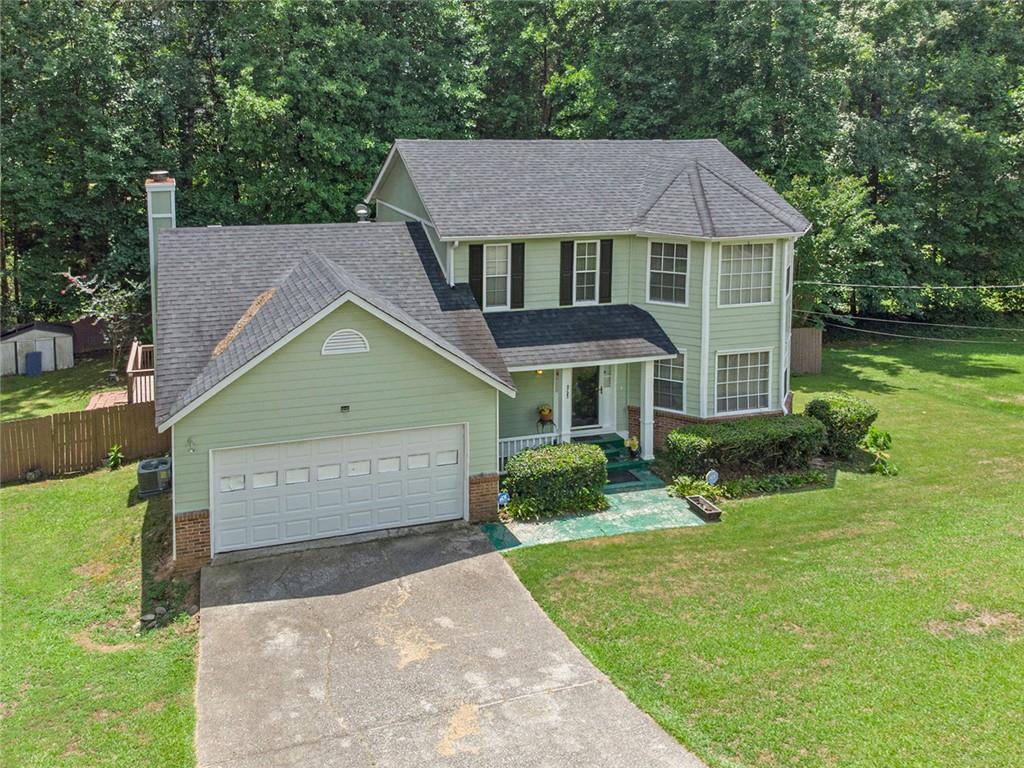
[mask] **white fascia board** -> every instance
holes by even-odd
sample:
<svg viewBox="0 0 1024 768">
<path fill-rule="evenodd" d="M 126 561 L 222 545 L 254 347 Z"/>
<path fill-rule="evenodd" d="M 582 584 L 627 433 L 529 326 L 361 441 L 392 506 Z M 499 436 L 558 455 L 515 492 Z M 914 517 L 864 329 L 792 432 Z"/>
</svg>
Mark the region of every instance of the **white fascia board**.
<svg viewBox="0 0 1024 768">
<path fill-rule="evenodd" d="M 427 227 L 429 227 L 436 232 L 437 230 L 436 226 L 430 221 L 421 217 L 414 213 L 394 205 L 383 200 L 376 200 L 377 205 L 382 205 Z"/>
<path fill-rule="evenodd" d="M 451 241 L 460 241 L 481 242 L 491 240 L 506 242 L 510 240 L 547 239 L 553 238 L 578 240 L 617 236 L 627 236 L 634 233 L 628 230 L 619 230 L 617 231 L 586 231 L 531 234 L 467 235 L 463 234 L 442 236 L 441 240 L 446 242 Z"/>
<path fill-rule="evenodd" d="M 508 370 L 510 374 L 520 374 L 526 371 L 536 371 L 553 370 L 567 368 L 591 368 L 595 366 L 624 366 L 632 362 L 645 362 L 657 360 L 672 360 L 676 354 L 654 354 L 643 357 L 620 357 L 611 359 L 591 360 L 582 360 L 578 362 L 547 362 L 543 365 L 537 366 L 514 366 Z"/>
<path fill-rule="evenodd" d="M 686 234 L 630 229 L 628 230 L 561 232 L 530 234 L 446 235 L 440 238 L 443 242 L 463 240 L 477 242 L 492 240 L 569 239 L 577 240 L 591 238 L 622 236 L 631 236 L 653 238 L 664 238 L 676 241 L 712 242 L 721 243 L 744 242 L 755 240 L 770 240 L 790 238 L 798 238 L 808 231 L 745 236 L 739 237 L 708 237 Z"/>
<path fill-rule="evenodd" d="M 158 432 L 162 433 L 224 389 L 250 370 L 344 304 L 350 302 L 363 309 L 389 325 L 422 344 L 477 378 L 494 387 L 502 393 L 514 398 L 516 391 L 483 371 L 462 359 L 379 308 L 350 292 L 346 292 L 333 302 L 318 312 L 273 344 L 220 381 L 158 426 Z"/>
<path fill-rule="evenodd" d="M 636 231 L 635 233 L 638 237 L 686 239 L 698 242 L 731 243 L 742 243 L 754 241 L 766 241 L 779 239 L 798 238 L 808 230 L 802 232 L 790 232 L 774 234 L 753 235 L 730 237 L 707 237 L 692 235 L 685 235 L 651 231 Z"/>
<path fill-rule="evenodd" d="M 381 168 L 369 192 L 364 198 L 364 202 L 368 204 L 374 200 L 377 191 L 391 165 L 394 156 L 397 152 L 397 142 L 394 142 L 391 147 Z"/>
</svg>

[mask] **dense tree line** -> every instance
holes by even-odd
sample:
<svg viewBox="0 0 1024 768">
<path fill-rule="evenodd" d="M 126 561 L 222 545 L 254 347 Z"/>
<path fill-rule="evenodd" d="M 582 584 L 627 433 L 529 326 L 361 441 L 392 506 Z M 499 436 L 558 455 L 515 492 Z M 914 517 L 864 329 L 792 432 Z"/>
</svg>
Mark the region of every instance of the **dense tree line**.
<svg viewBox="0 0 1024 768">
<path fill-rule="evenodd" d="M 353 206 L 368 189 L 394 137 L 718 138 L 778 187 L 813 220 L 816 229 L 799 243 L 800 275 L 812 279 L 894 284 L 1024 283 L 1024 6 L 1019 2 L 947 2 L 915 0 L 742 3 L 593 0 L 374 2 L 168 2 L 137 0 L 2 0 L 2 320 L 68 317 L 81 299 L 61 292 L 63 270 L 115 279 L 144 279 L 147 262 L 143 180 L 150 168 L 168 168 L 179 182 L 179 224 L 351 221 Z M 986 308 L 1022 310 L 1021 293 L 908 291 L 813 292 L 802 303 L 906 315 L 965 316 Z"/>
</svg>

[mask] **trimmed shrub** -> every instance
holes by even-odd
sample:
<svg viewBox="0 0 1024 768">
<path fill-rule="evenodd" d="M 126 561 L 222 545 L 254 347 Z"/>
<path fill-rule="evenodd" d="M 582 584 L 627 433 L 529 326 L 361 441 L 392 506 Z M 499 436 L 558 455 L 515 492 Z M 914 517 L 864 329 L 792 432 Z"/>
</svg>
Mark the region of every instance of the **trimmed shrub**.
<svg viewBox="0 0 1024 768">
<path fill-rule="evenodd" d="M 759 417 L 713 424 L 693 424 L 673 431 L 666 437 L 666 449 L 674 474 L 702 475 L 710 468 L 727 471 L 757 472 L 778 469 L 800 469 L 806 467 L 811 459 L 820 453 L 826 439 L 826 429 L 820 421 L 806 416 L 788 415 L 786 416 Z"/>
<path fill-rule="evenodd" d="M 845 458 L 850 457 L 857 446 L 867 435 L 870 427 L 878 415 L 878 410 L 868 402 L 860 398 L 842 393 L 828 393 L 810 401 L 804 409 L 804 414 L 816 419 L 825 425 L 827 432 L 826 452 L 830 455 Z"/>
<path fill-rule="evenodd" d="M 732 499 L 756 495 L 777 493 L 813 485 L 824 485 L 828 480 L 826 473 L 819 470 L 808 470 L 803 472 L 742 477 L 731 480 L 724 480 L 716 485 L 711 485 L 702 479 L 680 474 L 669 488 L 671 494 L 681 498 L 690 495 L 700 495 L 712 501 L 720 499 Z"/>
<path fill-rule="evenodd" d="M 521 519 L 551 516 L 565 513 L 603 509 L 608 505 L 602 489 L 608 482 L 607 459 L 598 445 L 579 443 L 569 443 L 542 447 L 517 453 L 506 464 L 505 487 L 512 499 L 506 510 L 509 517 Z"/>
</svg>

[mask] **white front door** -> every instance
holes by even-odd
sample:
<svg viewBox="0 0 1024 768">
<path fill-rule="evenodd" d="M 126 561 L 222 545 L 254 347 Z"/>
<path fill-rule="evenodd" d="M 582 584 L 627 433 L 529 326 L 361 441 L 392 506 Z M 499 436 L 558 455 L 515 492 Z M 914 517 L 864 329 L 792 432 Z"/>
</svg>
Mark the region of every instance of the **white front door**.
<svg viewBox="0 0 1024 768">
<path fill-rule="evenodd" d="M 464 518 L 467 500 L 467 483 L 464 426 L 458 425 L 213 450 L 211 454 L 211 510 L 214 553 L 362 532 Z"/>
</svg>

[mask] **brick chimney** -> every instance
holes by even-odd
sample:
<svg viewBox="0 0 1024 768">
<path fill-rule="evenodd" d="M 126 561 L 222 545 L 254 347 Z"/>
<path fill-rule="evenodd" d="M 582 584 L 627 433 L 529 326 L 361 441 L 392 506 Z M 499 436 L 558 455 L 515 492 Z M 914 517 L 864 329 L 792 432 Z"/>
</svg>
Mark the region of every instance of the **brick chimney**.
<svg viewBox="0 0 1024 768">
<path fill-rule="evenodd" d="M 175 194 L 175 181 L 167 171 L 156 170 L 151 172 L 145 183 L 147 199 L 147 209 L 149 252 L 149 268 L 151 295 L 151 318 L 154 342 L 156 338 L 157 306 L 157 252 L 158 234 L 161 229 L 176 227 Z"/>
</svg>

